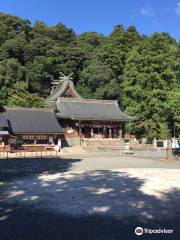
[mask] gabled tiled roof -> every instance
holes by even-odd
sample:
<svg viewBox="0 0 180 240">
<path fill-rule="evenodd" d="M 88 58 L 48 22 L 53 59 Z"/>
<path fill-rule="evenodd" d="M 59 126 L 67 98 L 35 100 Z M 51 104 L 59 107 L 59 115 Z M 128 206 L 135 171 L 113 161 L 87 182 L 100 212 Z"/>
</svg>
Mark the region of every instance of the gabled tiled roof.
<svg viewBox="0 0 180 240">
<path fill-rule="evenodd" d="M 74 85 L 72 81 L 68 80 L 68 81 L 61 82 L 63 83 L 57 87 L 46 99 L 47 102 L 56 101 L 58 97 L 63 97 L 63 96 L 66 91 L 68 87 L 70 87 L 73 93 L 76 98 L 81 98 L 81 97 L 77 92 L 75 89 Z"/>
<path fill-rule="evenodd" d="M 63 133 L 63 130 L 59 124 L 56 118 L 55 114 L 52 109 L 36 108 L 18 108 L 20 107 L 15 108 L 11 108 L 7 107 L 5 113 L 4 113 L 9 123 L 10 127 L 10 131 L 13 133 L 35 133 L 33 134 L 39 133 L 48 134 L 52 133 L 56 133 L 58 134 Z"/>
<path fill-rule="evenodd" d="M 7 128 L 9 125 L 6 117 L 4 113 L 0 113 L 0 127 L 3 128 Z"/>
<path fill-rule="evenodd" d="M 86 120 L 117 121 L 130 121 L 135 120 L 135 118 L 130 116 L 129 116 L 121 111 L 118 105 L 117 101 L 109 100 L 102 100 L 88 99 L 66 98 L 58 98 L 57 102 L 56 103 L 57 107 L 57 111 L 58 111 L 56 115 L 58 118 L 66 118 L 80 120 Z"/>
</svg>

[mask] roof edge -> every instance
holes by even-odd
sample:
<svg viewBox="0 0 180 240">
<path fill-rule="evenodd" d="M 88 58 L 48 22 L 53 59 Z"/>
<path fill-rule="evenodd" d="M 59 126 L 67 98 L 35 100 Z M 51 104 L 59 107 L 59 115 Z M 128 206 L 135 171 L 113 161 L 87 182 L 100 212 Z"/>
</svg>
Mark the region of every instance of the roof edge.
<svg viewBox="0 0 180 240">
<path fill-rule="evenodd" d="M 13 134 L 27 134 L 36 135 L 40 135 L 43 134 L 41 135 L 45 134 L 43 135 L 57 134 L 64 134 L 63 130 L 62 132 L 19 132 L 13 131 Z"/>
<path fill-rule="evenodd" d="M 62 119 L 68 119 L 75 120 L 86 121 L 90 121 L 88 120 L 93 121 L 98 121 L 113 122 L 130 122 L 136 120 L 136 119 L 132 118 L 134 117 L 129 116 L 128 115 L 129 119 L 114 119 L 108 120 L 110 119 L 105 119 L 89 118 L 79 118 L 71 116 L 67 117 L 68 116 L 62 116 L 62 115 L 60 116 L 57 112 L 56 116 L 57 118 Z"/>
</svg>

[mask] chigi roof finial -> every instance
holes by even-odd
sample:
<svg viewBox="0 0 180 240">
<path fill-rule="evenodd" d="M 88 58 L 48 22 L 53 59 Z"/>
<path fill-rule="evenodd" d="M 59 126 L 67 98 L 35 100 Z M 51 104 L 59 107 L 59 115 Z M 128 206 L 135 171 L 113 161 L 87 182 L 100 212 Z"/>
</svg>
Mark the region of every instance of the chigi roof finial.
<svg viewBox="0 0 180 240">
<path fill-rule="evenodd" d="M 74 79 L 71 77 L 73 74 L 73 72 L 72 72 L 68 75 L 66 76 L 64 73 L 60 72 L 61 76 L 58 78 L 62 81 L 66 81 Z"/>
<path fill-rule="evenodd" d="M 70 81 L 74 79 L 71 77 L 73 74 L 73 72 L 72 72 L 68 75 L 66 76 L 64 73 L 60 72 L 60 74 L 59 79 L 55 80 L 54 80 L 52 76 L 51 80 L 52 78 L 52 85 L 51 94 L 55 89 L 56 87 L 60 85 L 64 82 L 66 81 Z"/>
</svg>

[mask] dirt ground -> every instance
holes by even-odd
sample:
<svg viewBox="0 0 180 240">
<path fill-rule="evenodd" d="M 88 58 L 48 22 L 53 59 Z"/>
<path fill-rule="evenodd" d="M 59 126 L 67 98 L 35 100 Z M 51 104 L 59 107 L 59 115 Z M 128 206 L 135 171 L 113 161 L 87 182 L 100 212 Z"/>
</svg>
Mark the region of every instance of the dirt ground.
<svg viewBox="0 0 180 240">
<path fill-rule="evenodd" d="M 151 156 L 145 157 L 144 153 L 141 157 L 135 156 L 121 156 L 115 153 L 94 153 L 67 155 L 62 158 L 0 160 L 0 181 L 1 195 L 0 208 L 1 212 L 0 217 L 0 240 L 44 240 L 49 239 L 56 240 L 73 240 L 80 239 L 84 240 L 143 239 L 180 239 L 180 186 L 179 182 L 180 176 L 180 161 L 174 161 L 170 162 L 166 161 L 162 158 Z M 136 236 L 134 231 L 137 226 L 152 229 L 174 229 L 173 234 L 144 234 L 141 236 Z"/>
</svg>

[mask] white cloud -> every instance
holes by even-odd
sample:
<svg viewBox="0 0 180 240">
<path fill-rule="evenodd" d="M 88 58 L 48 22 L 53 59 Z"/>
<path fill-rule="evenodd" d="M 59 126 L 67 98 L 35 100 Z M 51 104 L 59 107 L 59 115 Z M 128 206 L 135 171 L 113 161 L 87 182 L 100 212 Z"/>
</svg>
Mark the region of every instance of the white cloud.
<svg viewBox="0 0 180 240">
<path fill-rule="evenodd" d="M 176 5 L 175 11 L 179 17 L 180 15 L 180 3 L 179 1 Z"/>
<path fill-rule="evenodd" d="M 146 7 L 142 7 L 140 11 L 140 13 L 144 16 L 150 16 L 154 15 L 154 9 L 153 11 L 152 7 L 148 6 Z"/>
</svg>

